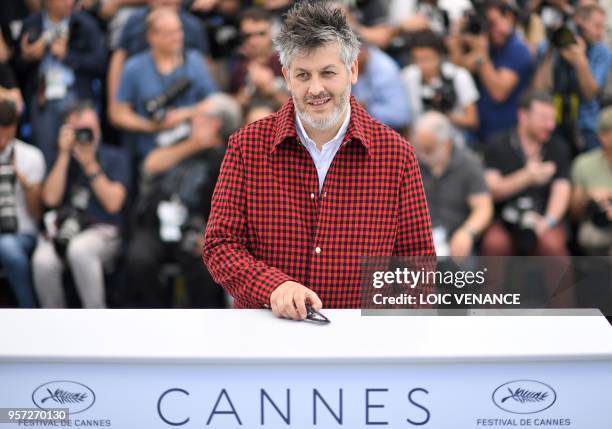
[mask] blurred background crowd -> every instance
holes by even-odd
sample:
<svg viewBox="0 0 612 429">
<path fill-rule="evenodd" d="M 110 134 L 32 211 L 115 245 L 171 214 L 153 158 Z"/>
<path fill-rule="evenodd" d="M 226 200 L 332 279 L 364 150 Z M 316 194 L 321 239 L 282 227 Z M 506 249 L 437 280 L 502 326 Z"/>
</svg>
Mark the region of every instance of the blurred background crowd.
<svg viewBox="0 0 612 429">
<path fill-rule="evenodd" d="M 13 0 L 0 2 L 0 305 L 24 307 L 169 307 L 222 308 L 229 304 L 223 290 L 215 284 L 201 261 L 202 235 L 210 208 L 211 197 L 229 136 L 240 127 L 269 115 L 290 98 L 272 42 L 294 0 Z M 568 258 L 572 255 L 612 255 L 612 114 L 611 41 L 612 0 L 339 0 L 362 43 L 359 77 L 352 93 L 376 119 L 403 134 L 414 147 L 420 163 L 438 254 L 456 257 L 528 255 Z"/>
</svg>

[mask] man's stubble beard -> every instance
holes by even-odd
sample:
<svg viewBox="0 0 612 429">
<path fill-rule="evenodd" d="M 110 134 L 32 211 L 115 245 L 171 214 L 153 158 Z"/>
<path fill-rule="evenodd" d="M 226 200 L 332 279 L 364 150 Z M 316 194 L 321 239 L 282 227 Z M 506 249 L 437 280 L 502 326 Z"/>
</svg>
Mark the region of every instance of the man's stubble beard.
<svg viewBox="0 0 612 429">
<path fill-rule="evenodd" d="M 350 100 L 351 89 L 352 85 L 349 83 L 344 92 L 339 97 L 341 101 L 339 105 L 334 107 L 333 111 L 327 116 L 320 119 L 316 119 L 309 114 L 306 109 L 302 110 L 302 106 L 296 101 L 296 97 L 292 94 L 292 97 L 295 108 L 301 120 L 306 126 L 319 131 L 325 131 L 335 126 L 339 121 L 342 115 L 347 111 Z M 333 102 L 333 98 L 329 102 Z M 304 100 L 304 105 L 307 103 Z"/>
</svg>

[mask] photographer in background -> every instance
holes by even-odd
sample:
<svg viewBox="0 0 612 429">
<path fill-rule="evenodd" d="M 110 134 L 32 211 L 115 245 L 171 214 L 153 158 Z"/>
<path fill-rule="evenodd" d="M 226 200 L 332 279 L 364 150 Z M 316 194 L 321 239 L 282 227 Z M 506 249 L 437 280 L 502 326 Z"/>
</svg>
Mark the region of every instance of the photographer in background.
<svg viewBox="0 0 612 429">
<path fill-rule="evenodd" d="M 567 246 L 564 219 L 569 203 L 571 191 L 569 176 L 570 158 L 566 143 L 551 137 L 555 126 L 555 108 L 552 95 L 542 92 L 528 92 L 521 97 L 516 128 L 497 136 L 495 140 L 487 142 L 485 154 L 485 179 L 495 202 L 495 220 L 490 228 L 485 232 L 481 242 L 481 254 L 488 258 L 487 293 L 501 293 L 510 278 L 517 274 L 519 285 L 526 291 L 543 284 L 546 289 L 546 304 L 554 308 L 570 308 L 575 302 L 572 276 L 568 269 L 571 265 Z M 524 264 L 514 265 L 511 258 L 498 258 L 501 256 L 537 256 L 546 258 L 529 258 L 537 268 L 539 275 L 535 283 L 525 276 Z"/>
<path fill-rule="evenodd" d="M 534 255 L 541 256 L 563 256 L 569 254 L 566 244 L 566 236 L 563 220 L 570 200 L 569 152 L 564 142 L 551 137 L 555 126 L 555 108 L 552 95 L 542 92 L 528 92 L 521 99 L 518 116 L 518 127 L 499 135 L 493 140 L 487 143 L 485 152 L 486 180 L 496 205 L 496 220 L 483 237 L 481 251 L 486 256 Z"/>
<path fill-rule="evenodd" d="M 610 52 L 603 40 L 605 35 L 605 10 L 597 5 L 589 5 L 578 8 L 573 18 L 551 34 L 551 40 L 543 44 L 540 51 L 545 53 L 534 77 L 533 88 L 552 91 L 555 96 L 557 106 L 558 132 L 565 137 L 570 139 L 571 149 L 574 154 L 586 149 L 592 149 L 599 146 L 596 133 L 597 119 L 600 109 L 599 94 L 604 85 L 610 65 Z"/>
<path fill-rule="evenodd" d="M 244 10 L 239 16 L 240 40 L 240 45 L 238 49 L 238 56 L 230 67 L 229 91 L 234 95 L 244 109 L 253 99 L 264 99 L 270 101 L 278 108 L 290 97 L 282 76 L 282 68 L 277 54 L 274 50 L 272 44 L 272 20 L 270 14 L 264 9 L 255 7 Z"/>
<path fill-rule="evenodd" d="M 135 55 L 146 51 L 150 48 L 147 24 L 148 18 L 153 11 L 161 9 L 170 9 L 176 12 L 180 20 L 183 31 L 183 51 L 194 50 L 200 53 L 202 61 L 208 62 L 209 45 L 202 24 L 196 17 L 183 7 L 181 0 L 147 0 L 148 5 L 134 11 L 123 25 L 109 60 L 107 79 L 107 107 L 108 115 L 111 121 L 115 120 L 115 102 L 123 71 L 127 61 Z"/>
<path fill-rule="evenodd" d="M 99 121 L 92 103 L 80 101 L 68 111 L 65 122 L 60 132 L 58 144 L 59 154 L 44 184 L 42 194 L 45 205 L 51 208 L 57 209 L 55 218 L 44 216 L 48 234 L 40 238 L 32 259 L 35 288 L 42 307 L 66 307 L 66 301 L 62 284 L 63 267 L 67 264 L 73 276 L 82 305 L 87 308 L 102 308 L 106 306 L 103 268 L 113 261 L 119 249 L 120 239 L 119 230 L 123 221 L 122 211 L 128 192 L 130 175 L 128 158 L 123 151 L 113 146 L 105 145 L 100 142 L 101 135 Z"/>
<path fill-rule="evenodd" d="M 437 256 L 449 256 L 461 260 L 475 254 L 474 246 L 477 239 L 491 221 L 493 213 L 493 203 L 484 179 L 484 170 L 481 163 L 468 148 L 454 143 L 455 131 L 447 117 L 438 112 L 431 111 L 422 115 L 415 123 L 411 140 L 416 152 L 420 167 L 432 222 L 434 242 Z"/>
<path fill-rule="evenodd" d="M 471 76 L 467 70 L 445 61 L 445 48 L 443 40 L 431 30 L 425 30 L 414 34 L 411 40 L 411 54 L 414 64 L 408 66 L 402 70 L 402 77 L 411 105 L 412 114 L 416 118 L 428 110 L 437 110 L 445 115 L 458 130 L 474 129 L 478 127 L 478 113 L 476 103 L 479 97 L 479 93 Z"/>
<path fill-rule="evenodd" d="M 147 17 L 147 34 L 150 50 L 134 56 L 127 62 L 122 75 L 113 114 L 115 124 L 127 133 L 127 137 L 138 164 L 156 147 L 166 147 L 189 136 L 189 123 L 197 104 L 217 89 L 199 52 L 192 50 L 184 51 L 183 32 L 180 19 L 175 10 L 165 8 L 152 10 Z"/>
<path fill-rule="evenodd" d="M 201 260 L 203 233 L 209 214 L 212 195 L 229 136 L 242 125 L 242 114 L 240 104 L 232 97 L 221 92 L 210 96 L 198 108 L 193 118 L 190 138 L 168 147 L 154 149 L 146 158 L 143 164 L 143 171 L 152 181 L 147 191 L 142 193 L 135 206 L 135 228 L 128 247 L 127 259 L 128 275 L 127 306 L 149 308 L 172 307 L 172 303 L 164 292 L 164 286 L 159 279 L 162 263 L 172 261 L 177 262 L 184 277 L 189 299 L 189 305 L 193 308 L 225 308 L 224 291 L 213 281 Z"/>
<path fill-rule="evenodd" d="M 574 161 L 572 166 L 571 175 L 574 186 L 572 196 L 570 210 L 574 219 L 579 222 L 578 229 L 578 245 L 588 255 L 605 255 L 612 256 L 612 107 L 608 107 L 601 112 L 598 124 L 598 136 L 601 147 L 578 156 Z"/>
<path fill-rule="evenodd" d="M 17 53 L 17 71 L 24 81 L 24 99 L 28 100 L 32 125 L 32 143 L 43 151 L 47 165 L 52 165 L 57 154 L 56 145 L 57 134 L 62 122 L 62 114 L 68 106 L 78 98 L 93 98 L 92 83 L 94 78 L 102 76 L 106 67 L 104 37 L 93 18 L 82 12 L 73 12 L 74 0 L 43 0 L 43 11 L 30 16 L 24 21 Z"/>
<path fill-rule="evenodd" d="M 532 69 L 532 58 L 527 45 L 516 31 L 518 9 L 512 0 L 494 0 L 486 2 L 473 2 L 480 5 L 466 22 L 461 34 L 454 34 L 448 38 L 449 55 L 452 62 L 467 69 L 476 76 L 480 95 L 478 103 L 480 125 L 479 136 L 483 143 L 496 133 L 516 126 L 518 101 L 521 94 L 531 81 Z"/>
<path fill-rule="evenodd" d="M 40 150 L 15 138 L 19 117 L 15 104 L 8 100 L 0 100 L 0 263 L 13 290 L 20 308 L 35 308 L 35 303 L 30 270 L 30 256 L 36 244 L 37 226 L 42 212 L 41 195 L 41 185 L 45 172 L 44 158 Z"/>
</svg>

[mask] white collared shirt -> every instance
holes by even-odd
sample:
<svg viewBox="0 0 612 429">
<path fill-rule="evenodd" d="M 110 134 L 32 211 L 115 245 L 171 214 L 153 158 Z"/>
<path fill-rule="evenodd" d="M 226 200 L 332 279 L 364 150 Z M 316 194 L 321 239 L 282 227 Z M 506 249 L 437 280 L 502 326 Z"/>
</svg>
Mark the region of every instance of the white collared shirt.
<svg viewBox="0 0 612 429">
<path fill-rule="evenodd" d="M 316 168 L 319 180 L 319 194 L 322 190 L 325 178 L 334 158 L 342 143 L 346 134 L 350 120 L 351 109 L 349 104 L 347 114 L 337 134 L 328 142 L 323 145 L 321 150 L 318 149 L 315 142 L 308 136 L 304 128 L 301 120 L 296 111 L 296 129 L 299 139 L 308 151 L 312 158 Z"/>
</svg>

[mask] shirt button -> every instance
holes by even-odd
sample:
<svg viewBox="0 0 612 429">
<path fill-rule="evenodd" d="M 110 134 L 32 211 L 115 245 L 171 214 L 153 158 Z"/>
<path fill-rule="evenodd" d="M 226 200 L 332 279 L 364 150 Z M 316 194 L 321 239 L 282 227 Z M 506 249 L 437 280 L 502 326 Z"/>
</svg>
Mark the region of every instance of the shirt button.
<svg viewBox="0 0 612 429">
<path fill-rule="evenodd" d="M 322 251 L 320 247 L 316 247 L 315 249 L 315 253 L 317 254 L 321 254 Z"/>
<path fill-rule="evenodd" d="M 315 197 L 316 197 L 314 193 L 311 193 L 310 196 L 311 199 L 315 199 Z"/>
</svg>

